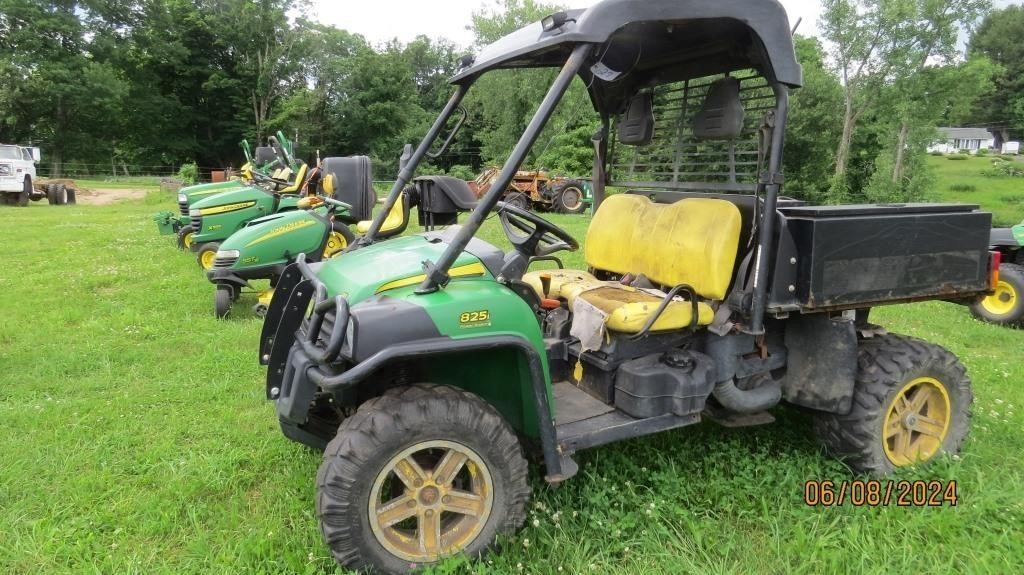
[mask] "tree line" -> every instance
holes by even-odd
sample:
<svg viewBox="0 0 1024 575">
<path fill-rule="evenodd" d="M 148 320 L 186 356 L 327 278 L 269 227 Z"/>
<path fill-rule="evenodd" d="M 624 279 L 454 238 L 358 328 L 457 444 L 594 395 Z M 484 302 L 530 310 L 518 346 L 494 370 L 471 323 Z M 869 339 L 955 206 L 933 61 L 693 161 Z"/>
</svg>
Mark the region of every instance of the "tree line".
<svg viewBox="0 0 1024 575">
<path fill-rule="evenodd" d="M 41 144 L 51 174 L 99 173 L 134 166 L 174 168 L 192 160 L 207 168 L 241 164 L 240 139 L 258 142 L 280 129 L 297 141 L 300 156 L 367 154 L 374 158 L 378 179 L 392 176 L 403 143 L 417 141 L 451 93 L 447 83 L 463 50 L 446 39 L 420 36 L 410 42 L 373 45 L 360 35 L 315 22 L 301 0 L 0 0 L 0 141 Z M 1018 6 L 992 11 L 988 0 L 824 0 L 819 39 L 796 35 L 795 44 L 806 82 L 792 97 L 786 153 L 787 193 L 814 201 L 904 201 L 924 198 L 932 183 L 923 156 L 938 124 L 989 127 L 1008 139 L 1024 136 L 1024 9 Z M 482 77 L 464 104 L 470 117 L 452 148 L 426 168 L 470 177 L 484 166 L 500 162 L 515 144 L 555 72 L 546 70 L 514 70 Z M 583 85 L 576 81 L 535 146 L 527 164 L 575 176 L 588 174 L 592 155 L 590 137 L 598 125 Z M 558 8 L 534 0 L 507 0 L 473 15 L 474 50 Z"/>
</svg>

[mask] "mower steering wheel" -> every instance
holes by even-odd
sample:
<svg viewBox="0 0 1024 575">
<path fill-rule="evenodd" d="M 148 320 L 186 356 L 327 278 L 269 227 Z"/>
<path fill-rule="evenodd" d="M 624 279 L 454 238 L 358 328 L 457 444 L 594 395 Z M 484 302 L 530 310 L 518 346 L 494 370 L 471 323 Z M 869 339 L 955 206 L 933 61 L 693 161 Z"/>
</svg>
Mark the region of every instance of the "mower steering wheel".
<svg viewBox="0 0 1024 575">
<path fill-rule="evenodd" d="M 340 201 L 324 196 L 319 196 L 326 204 L 330 206 L 330 211 L 333 212 L 338 209 L 341 209 L 349 213 L 352 209 L 352 206 L 350 204 Z"/>
<path fill-rule="evenodd" d="M 506 235 L 513 246 L 519 253 L 529 258 L 546 256 L 561 250 L 574 251 L 579 248 L 578 242 L 566 231 L 541 217 L 536 214 L 504 202 L 498 202 L 497 211 Z"/>
<path fill-rule="evenodd" d="M 279 142 L 275 136 L 269 136 L 268 141 L 274 151 L 278 161 L 282 167 L 290 166 L 290 161 L 283 145 Z"/>
</svg>

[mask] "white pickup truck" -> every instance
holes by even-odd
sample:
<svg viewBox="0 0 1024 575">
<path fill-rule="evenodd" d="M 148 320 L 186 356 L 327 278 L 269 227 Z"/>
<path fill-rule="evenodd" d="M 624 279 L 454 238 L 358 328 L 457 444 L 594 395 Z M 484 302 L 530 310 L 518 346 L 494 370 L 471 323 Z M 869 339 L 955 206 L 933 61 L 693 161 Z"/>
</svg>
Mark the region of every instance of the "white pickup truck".
<svg viewBox="0 0 1024 575">
<path fill-rule="evenodd" d="M 39 148 L 4 144 L 0 144 L 0 199 L 2 204 L 25 206 L 34 193 L 32 181 L 36 174 L 35 164 L 40 160 L 40 153 Z"/>
</svg>

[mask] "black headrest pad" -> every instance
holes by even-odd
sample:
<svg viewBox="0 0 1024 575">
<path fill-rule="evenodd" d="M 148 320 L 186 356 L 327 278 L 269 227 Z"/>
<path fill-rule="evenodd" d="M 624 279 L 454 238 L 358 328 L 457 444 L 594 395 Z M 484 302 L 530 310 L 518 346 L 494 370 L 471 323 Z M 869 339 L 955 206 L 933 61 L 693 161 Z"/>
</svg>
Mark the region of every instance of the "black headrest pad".
<svg viewBox="0 0 1024 575">
<path fill-rule="evenodd" d="M 654 129 L 653 94 L 649 92 L 635 94 L 630 100 L 625 111 L 620 117 L 617 128 L 619 140 L 621 144 L 640 146 L 649 144 L 652 140 Z"/>
<path fill-rule="evenodd" d="M 727 77 L 715 81 L 710 86 L 701 110 L 693 117 L 693 133 L 696 138 L 710 140 L 729 140 L 737 138 L 741 135 L 744 122 L 745 113 L 740 96 L 740 81 L 732 77 Z"/>
<path fill-rule="evenodd" d="M 333 174 L 335 191 L 333 199 L 347 203 L 352 206 L 351 215 L 358 220 L 369 220 L 377 198 L 376 193 L 372 185 L 372 166 L 370 158 L 363 156 L 352 157 L 333 157 L 325 158 L 321 164 L 323 175 Z"/>
</svg>

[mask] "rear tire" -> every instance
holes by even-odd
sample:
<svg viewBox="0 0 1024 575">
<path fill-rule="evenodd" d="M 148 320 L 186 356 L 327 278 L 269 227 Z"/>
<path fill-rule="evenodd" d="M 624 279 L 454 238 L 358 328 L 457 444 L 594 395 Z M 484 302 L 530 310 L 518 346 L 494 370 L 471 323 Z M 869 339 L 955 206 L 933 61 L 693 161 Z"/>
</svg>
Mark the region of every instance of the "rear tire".
<svg viewBox="0 0 1024 575">
<path fill-rule="evenodd" d="M 55 196 L 57 205 L 66 205 L 66 187 L 62 184 L 55 184 Z"/>
<path fill-rule="evenodd" d="M 192 237 L 194 229 L 191 225 L 187 225 L 180 228 L 176 234 L 177 246 L 179 250 L 188 251 L 190 250 L 192 243 Z"/>
<path fill-rule="evenodd" d="M 940 346 L 905 336 L 883 335 L 860 342 L 858 366 L 851 411 L 844 415 L 820 413 L 816 415 L 814 423 L 816 435 L 829 453 L 843 460 L 853 471 L 878 474 L 889 473 L 898 467 L 929 462 L 943 453 L 956 454 L 969 430 L 971 405 L 973 398 L 970 380 L 963 365 L 952 353 Z"/>
<path fill-rule="evenodd" d="M 579 214 L 584 212 L 586 208 L 584 200 L 585 196 L 582 184 L 576 180 L 571 180 L 558 185 L 555 189 L 555 193 L 554 202 L 556 210 L 561 213 L 572 214 Z"/>
<path fill-rule="evenodd" d="M 219 248 L 219 243 L 215 242 L 208 242 L 198 247 L 197 254 L 197 261 L 200 267 L 204 270 L 212 269 L 216 258 L 216 253 Z"/>
<path fill-rule="evenodd" d="M 44 187 L 46 194 L 47 203 L 50 205 L 56 205 L 55 192 L 55 184 L 46 184 Z"/>
<path fill-rule="evenodd" d="M 522 192 L 514 191 L 509 191 L 503 197 L 503 201 L 508 205 L 525 210 L 530 210 L 531 203 L 526 194 Z"/>
<path fill-rule="evenodd" d="M 404 573 L 457 553 L 479 556 L 492 547 L 498 533 L 516 530 L 523 522 L 530 491 L 527 481 L 527 467 L 518 440 L 509 426 L 493 407 L 473 394 L 447 386 L 417 385 L 392 389 L 362 405 L 354 415 L 346 419 L 328 445 L 317 478 L 317 511 L 321 532 L 335 559 L 349 569 Z"/>
<path fill-rule="evenodd" d="M 214 314 L 217 319 L 223 319 L 227 317 L 230 312 L 232 305 L 232 291 L 230 287 L 218 286 L 215 291 L 214 298 Z"/>
<path fill-rule="evenodd" d="M 69 205 L 77 205 L 76 190 L 72 188 L 66 188 L 66 203 Z"/>
<path fill-rule="evenodd" d="M 970 306 L 971 312 L 977 319 L 1001 325 L 1020 325 L 1024 319 L 1024 266 L 1011 263 L 1004 263 L 999 266 L 999 282 L 995 293 L 982 299 Z"/>
</svg>

